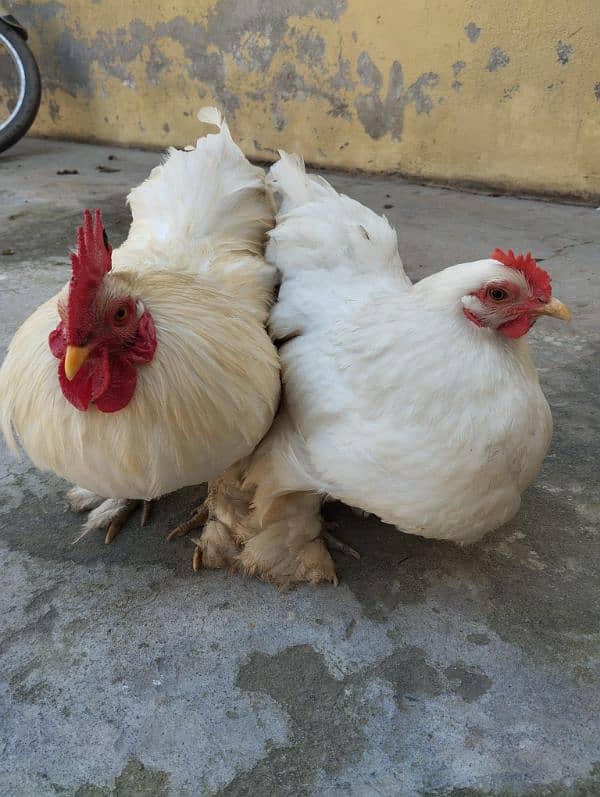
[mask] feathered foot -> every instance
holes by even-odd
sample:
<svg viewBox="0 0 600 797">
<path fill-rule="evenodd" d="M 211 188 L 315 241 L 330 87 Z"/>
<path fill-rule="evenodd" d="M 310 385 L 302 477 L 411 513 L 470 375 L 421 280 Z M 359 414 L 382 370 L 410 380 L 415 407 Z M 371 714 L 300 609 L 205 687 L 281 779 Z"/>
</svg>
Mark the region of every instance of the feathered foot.
<svg viewBox="0 0 600 797">
<path fill-rule="evenodd" d="M 333 560 L 322 539 L 318 537 L 303 544 L 300 548 L 293 550 L 282 544 L 281 536 L 278 529 L 267 529 L 248 541 L 236 560 L 235 569 L 249 575 L 255 575 L 266 581 L 277 584 L 284 591 L 294 584 L 305 582 L 313 585 L 323 582 L 329 582 L 338 587 L 339 582 Z"/>
<path fill-rule="evenodd" d="M 173 529 L 167 537 L 168 541 L 185 535 L 198 528 L 204 527 L 202 534 L 192 540 L 196 545 L 192 560 L 193 570 L 198 571 L 201 567 L 212 568 L 231 567 L 239 552 L 239 539 L 237 534 L 238 520 L 247 515 L 252 492 L 243 489 L 241 481 L 244 466 L 242 461 L 232 466 L 223 474 L 209 483 L 207 496 L 204 502 L 194 510 L 190 519 Z"/>
<path fill-rule="evenodd" d="M 73 486 L 66 494 L 65 499 L 70 509 L 75 512 L 80 512 L 89 511 L 97 507 L 105 501 L 106 499 L 84 488 Z"/>
<path fill-rule="evenodd" d="M 198 537 L 192 539 L 196 546 L 193 556 L 192 564 L 194 571 L 199 571 L 202 566 L 209 568 L 219 568 L 231 566 L 239 550 L 232 537 L 230 531 L 225 524 L 211 517 L 207 500 L 193 510 L 191 518 L 171 531 L 167 537 L 167 542 L 187 534 L 196 529 L 204 527 L 202 534 Z"/>
<path fill-rule="evenodd" d="M 271 505 L 265 518 L 259 523 L 257 517 L 250 516 L 247 528 L 254 528 L 254 535 L 245 539 L 243 548 L 235 562 L 235 568 L 249 575 L 256 575 L 264 580 L 278 584 L 281 589 L 286 589 L 294 584 L 304 582 L 312 584 L 328 582 L 338 585 L 338 579 L 333 561 L 323 539 L 319 497 L 309 493 L 291 493 L 276 499 Z"/>
<path fill-rule="evenodd" d="M 193 556 L 193 568 L 196 572 L 202 567 L 213 569 L 228 568 L 233 566 L 239 553 L 239 549 L 234 540 L 228 527 L 217 519 L 211 519 L 206 525 L 202 534 L 199 538 L 192 538 L 196 546 Z"/>
<path fill-rule="evenodd" d="M 76 543 L 90 532 L 97 529 L 107 529 L 104 542 L 109 545 L 125 525 L 129 517 L 138 507 L 142 506 L 142 512 L 140 526 L 144 526 L 150 521 L 152 502 L 133 499 L 106 499 L 80 487 L 73 487 L 67 494 L 66 499 L 69 506 L 73 511 L 80 512 L 89 511 L 88 517 L 82 528 L 82 533 L 72 542 Z"/>
</svg>

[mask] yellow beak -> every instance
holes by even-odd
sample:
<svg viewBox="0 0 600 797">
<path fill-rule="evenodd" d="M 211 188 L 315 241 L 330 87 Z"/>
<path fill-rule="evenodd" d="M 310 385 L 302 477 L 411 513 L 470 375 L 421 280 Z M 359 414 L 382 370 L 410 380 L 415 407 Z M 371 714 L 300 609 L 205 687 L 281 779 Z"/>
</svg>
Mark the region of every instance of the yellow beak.
<svg viewBox="0 0 600 797">
<path fill-rule="evenodd" d="M 68 380 L 72 381 L 88 357 L 90 350 L 90 346 L 78 346 L 68 345 L 66 351 L 64 363 L 65 374 Z"/>
<path fill-rule="evenodd" d="M 567 306 L 556 298 L 552 298 L 548 303 L 540 306 L 535 315 L 546 315 L 563 320 L 568 321 L 571 319 L 571 312 Z"/>
</svg>

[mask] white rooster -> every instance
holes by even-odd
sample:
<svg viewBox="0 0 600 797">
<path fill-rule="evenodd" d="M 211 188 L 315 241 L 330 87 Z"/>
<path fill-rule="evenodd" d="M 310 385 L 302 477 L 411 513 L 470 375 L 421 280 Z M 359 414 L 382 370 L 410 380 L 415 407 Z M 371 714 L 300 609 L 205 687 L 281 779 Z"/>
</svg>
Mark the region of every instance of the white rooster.
<svg viewBox="0 0 600 797">
<path fill-rule="evenodd" d="M 74 509 L 91 511 L 83 531 L 108 526 L 108 543 L 141 499 L 152 499 L 179 488 L 208 480 L 251 452 L 269 428 L 277 406 L 280 388 L 277 353 L 265 329 L 277 271 L 263 260 L 265 233 L 273 224 L 272 201 L 265 190 L 263 169 L 249 164 L 215 109 L 205 108 L 198 117 L 221 128 L 184 151 L 170 150 L 164 163 L 155 168 L 147 180 L 128 195 L 133 219 L 126 243 L 112 252 L 99 214 L 85 213 L 84 225 L 78 231 L 78 251 L 72 255 L 72 278 L 60 293 L 38 308 L 16 332 L 0 372 L 0 425 L 9 444 L 16 448 L 14 431 L 36 467 L 53 471 L 76 485 L 67 498 Z"/>
<path fill-rule="evenodd" d="M 279 299 L 271 314 L 271 331 L 279 341 L 284 387 L 283 406 L 269 434 L 247 462 L 236 466 L 212 487 L 213 516 L 221 537 L 230 536 L 230 561 L 245 571 L 282 584 L 304 581 L 337 580 L 333 562 L 323 540 L 320 507 L 323 497 L 329 496 L 373 514 L 409 533 L 463 543 L 472 542 L 511 519 L 519 508 L 522 492 L 536 476 L 551 440 L 552 418 L 524 337 L 541 314 L 568 320 L 568 308 L 552 296 L 550 279 L 531 257 L 495 251 L 491 258 L 450 267 L 413 285 L 403 271 L 395 233 L 386 220 L 347 196 L 340 195 L 323 179 L 307 176 L 299 158 L 282 153 L 269 178 L 282 203 L 275 228 L 271 233 L 266 257 L 283 275 Z"/>
</svg>

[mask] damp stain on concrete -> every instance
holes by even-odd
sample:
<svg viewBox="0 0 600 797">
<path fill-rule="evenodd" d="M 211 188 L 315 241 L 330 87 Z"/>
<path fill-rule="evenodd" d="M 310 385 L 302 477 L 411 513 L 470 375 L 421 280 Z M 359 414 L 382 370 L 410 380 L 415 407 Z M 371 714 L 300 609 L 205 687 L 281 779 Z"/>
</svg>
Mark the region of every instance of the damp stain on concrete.
<svg viewBox="0 0 600 797">
<path fill-rule="evenodd" d="M 420 792 L 419 797 L 596 797 L 600 792 L 600 761 L 592 765 L 588 776 L 576 779 L 573 783 L 559 782 L 540 785 L 516 791 L 512 789 L 488 790 L 476 788 L 451 788 L 427 789 Z"/>
<path fill-rule="evenodd" d="M 484 673 L 469 668 L 461 662 L 445 668 L 444 673 L 446 677 L 453 685 L 452 690 L 461 697 L 464 701 L 469 703 L 479 699 L 489 690 L 492 685 L 492 680 Z"/>
<path fill-rule="evenodd" d="M 374 684 L 385 683 L 391 690 L 395 704 L 400 712 L 412 711 L 419 701 L 455 694 L 467 703 L 479 700 L 493 684 L 485 674 L 462 663 L 457 663 L 440 672 L 426 660 L 425 650 L 415 646 L 399 647 L 377 664 L 346 675 L 333 676 L 322 655 L 308 645 L 297 645 L 272 655 L 255 654 L 240 668 L 235 685 L 245 692 L 268 695 L 288 717 L 287 740 L 283 746 L 272 746 L 267 755 L 249 771 L 241 773 L 220 792 L 220 797 L 239 797 L 252 794 L 263 794 L 272 791 L 276 782 L 281 794 L 315 794 L 315 776 L 320 770 L 333 775 L 350 762 L 358 760 L 368 741 L 367 732 L 357 729 L 366 724 L 382 710 L 374 696 Z"/>
<path fill-rule="evenodd" d="M 417 699 L 419 695 L 430 697 L 436 697 L 445 691 L 442 676 L 435 668 L 426 661 L 424 650 L 416 646 L 397 649 L 372 670 L 372 674 L 389 682 L 393 689 L 395 702 L 400 710 L 404 710 Z"/>
<path fill-rule="evenodd" d="M 288 740 L 284 746 L 273 746 L 267 756 L 256 764 L 250 771 L 241 773 L 220 792 L 221 797 L 239 797 L 243 795 L 266 794 L 272 792 L 274 784 L 274 773 L 282 795 L 308 794 L 317 769 L 334 774 L 351 758 L 359 758 L 367 739 L 356 723 L 358 704 L 350 684 L 331 675 L 322 656 L 309 646 L 300 644 L 274 655 L 254 654 L 240 669 L 235 683 L 238 688 L 247 692 L 257 692 L 270 696 L 288 716 Z"/>
<path fill-rule="evenodd" d="M 147 767 L 142 762 L 135 758 L 131 758 L 122 771 L 115 779 L 114 785 L 106 787 L 89 784 L 84 784 L 72 793 L 72 797 L 168 797 L 170 793 L 169 784 L 169 778 L 167 773 Z M 65 791 L 60 788 L 59 793 Z"/>
</svg>

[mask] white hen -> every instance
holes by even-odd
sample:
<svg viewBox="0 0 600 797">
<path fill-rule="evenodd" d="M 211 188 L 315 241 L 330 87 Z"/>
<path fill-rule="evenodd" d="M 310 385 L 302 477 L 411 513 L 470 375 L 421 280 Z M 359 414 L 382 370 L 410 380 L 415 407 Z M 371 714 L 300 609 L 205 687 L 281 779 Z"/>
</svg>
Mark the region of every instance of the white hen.
<svg viewBox="0 0 600 797">
<path fill-rule="evenodd" d="M 63 291 L 38 308 L 17 331 L 0 372 L 0 427 L 14 447 L 14 431 L 37 467 L 53 471 L 78 485 L 69 495 L 73 509 L 93 509 L 85 529 L 111 524 L 106 541 L 110 541 L 137 499 L 151 499 L 181 487 L 209 480 L 241 457 L 248 455 L 270 426 L 280 393 L 277 353 L 265 329 L 277 271 L 263 260 L 265 233 L 272 225 L 272 203 L 265 189 L 263 169 L 249 164 L 215 109 L 203 109 L 201 119 L 221 127 L 219 132 L 201 138 L 185 151 L 170 150 L 166 159 L 129 197 L 133 218 L 127 241 L 112 253 L 98 212 L 94 221 L 88 211 L 78 237 L 78 252 L 72 256 L 73 275 Z"/>
<path fill-rule="evenodd" d="M 320 501 L 327 495 L 367 511 L 409 533 L 466 543 L 507 522 L 518 510 L 522 493 L 538 472 L 553 433 L 551 416 L 524 335 L 541 313 L 568 319 L 567 307 L 551 297 L 550 279 L 530 258 L 495 252 L 493 258 L 450 267 L 412 286 L 403 269 L 395 233 L 386 220 L 350 198 L 338 194 L 324 179 L 306 176 L 301 160 L 283 153 L 270 175 L 272 187 L 282 200 L 276 227 L 271 233 L 266 257 L 283 274 L 279 299 L 271 314 L 272 333 L 279 340 L 285 399 L 273 428 L 246 464 L 231 471 L 212 489 L 216 516 L 242 550 L 233 557 L 244 570 L 281 583 L 336 579 L 334 567 L 321 536 Z"/>
</svg>

